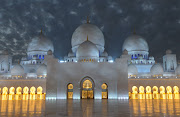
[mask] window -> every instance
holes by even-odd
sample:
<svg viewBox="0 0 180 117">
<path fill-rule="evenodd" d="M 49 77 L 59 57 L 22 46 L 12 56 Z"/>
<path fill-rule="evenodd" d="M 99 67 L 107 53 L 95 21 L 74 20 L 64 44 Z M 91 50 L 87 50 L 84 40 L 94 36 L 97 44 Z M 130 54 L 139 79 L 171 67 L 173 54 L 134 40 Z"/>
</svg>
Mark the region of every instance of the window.
<svg viewBox="0 0 180 117">
<path fill-rule="evenodd" d="M 67 97 L 68 99 L 72 99 L 73 97 L 73 84 L 69 83 L 71 84 L 68 84 L 67 89 L 68 87 L 67 92 Z"/>
<path fill-rule="evenodd" d="M 137 55 L 135 53 L 135 58 L 137 58 Z"/>
<path fill-rule="evenodd" d="M 41 55 L 39 55 L 39 59 L 41 59 Z"/>
</svg>

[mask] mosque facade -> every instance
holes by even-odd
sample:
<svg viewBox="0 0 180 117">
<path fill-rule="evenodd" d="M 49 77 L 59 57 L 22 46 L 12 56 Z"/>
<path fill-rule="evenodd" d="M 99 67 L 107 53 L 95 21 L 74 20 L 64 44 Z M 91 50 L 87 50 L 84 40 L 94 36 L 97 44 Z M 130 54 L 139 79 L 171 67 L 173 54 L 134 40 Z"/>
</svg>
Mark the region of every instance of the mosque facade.
<svg viewBox="0 0 180 117">
<path fill-rule="evenodd" d="M 157 63 L 153 57 L 149 55 L 149 49 L 147 41 L 143 37 L 136 34 L 133 34 L 126 38 L 123 44 L 122 51 L 122 55 L 118 58 L 114 59 L 106 52 L 104 35 L 100 29 L 96 26 L 88 22 L 81 25 L 76 29 L 72 35 L 71 44 L 72 48 L 64 59 L 60 60 L 53 55 L 54 51 L 53 43 L 41 32 L 38 36 L 34 37 L 28 45 L 27 51 L 27 55 L 21 58 L 21 60 L 17 63 L 12 63 L 12 57 L 6 49 L 0 54 L 0 99 L 5 100 L 50 99 L 179 99 L 180 75 L 180 67 L 176 59 L 176 54 L 173 54 L 171 50 L 167 50 L 165 55 L 163 57 L 163 63 Z"/>
</svg>

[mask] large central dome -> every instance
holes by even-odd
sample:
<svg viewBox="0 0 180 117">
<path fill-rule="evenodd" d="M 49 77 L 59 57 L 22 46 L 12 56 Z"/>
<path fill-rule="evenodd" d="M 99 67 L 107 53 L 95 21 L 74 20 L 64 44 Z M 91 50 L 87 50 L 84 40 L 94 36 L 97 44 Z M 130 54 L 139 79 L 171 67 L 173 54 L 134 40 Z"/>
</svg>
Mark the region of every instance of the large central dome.
<svg viewBox="0 0 180 117">
<path fill-rule="evenodd" d="M 33 52 L 37 51 L 48 52 L 48 50 L 52 50 L 50 51 L 54 52 L 54 47 L 51 41 L 41 33 L 39 36 L 34 37 L 30 43 L 29 43 L 28 47 L 27 52 Z"/>
<path fill-rule="evenodd" d="M 84 42 L 78 47 L 76 55 L 77 58 L 82 58 L 80 59 L 84 58 L 82 59 L 89 58 L 98 58 L 99 56 L 99 52 L 96 46 L 94 46 L 96 45 L 91 42 L 87 40 L 87 41 Z"/>
<path fill-rule="evenodd" d="M 99 51 L 102 52 L 104 51 L 104 44 L 105 46 L 104 36 L 102 32 L 97 26 L 87 23 L 88 24 L 83 24 L 78 27 L 74 32 L 72 36 L 71 44 L 72 46 L 72 51 L 75 52 L 77 51 L 78 46 L 82 43 L 86 41 L 86 38 L 88 34 L 89 40 L 90 41 L 95 44 Z"/>
<path fill-rule="evenodd" d="M 122 50 L 123 52 L 125 49 L 129 52 L 134 51 L 149 51 L 149 49 L 148 45 L 146 41 L 143 37 L 137 35 L 133 35 L 131 36 L 130 36 L 125 40 L 123 45 Z"/>
</svg>

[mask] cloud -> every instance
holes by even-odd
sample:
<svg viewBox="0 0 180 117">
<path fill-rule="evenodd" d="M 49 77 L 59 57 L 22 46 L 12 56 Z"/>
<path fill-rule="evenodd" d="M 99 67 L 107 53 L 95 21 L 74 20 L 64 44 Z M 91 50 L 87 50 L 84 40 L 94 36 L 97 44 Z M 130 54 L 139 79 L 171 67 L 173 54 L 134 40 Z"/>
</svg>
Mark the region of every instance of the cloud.
<svg viewBox="0 0 180 117">
<path fill-rule="evenodd" d="M 73 11 L 70 11 L 70 14 L 73 15 L 77 15 L 77 12 Z"/>
</svg>

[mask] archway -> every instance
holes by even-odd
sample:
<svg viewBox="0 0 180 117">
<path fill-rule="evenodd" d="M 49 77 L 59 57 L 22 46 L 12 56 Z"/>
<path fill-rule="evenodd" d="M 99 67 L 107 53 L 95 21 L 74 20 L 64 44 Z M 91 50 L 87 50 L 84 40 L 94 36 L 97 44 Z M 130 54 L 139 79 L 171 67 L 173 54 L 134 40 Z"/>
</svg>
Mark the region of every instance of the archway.
<svg viewBox="0 0 180 117">
<path fill-rule="evenodd" d="M 22 88 L 21 87 L 17 87 L 16 90 L 16 100 L 21 100 L 22 98 Z"/>
<path fill-rule="evenodd" d="M 94 97 L 94 91 L 93 93 L 94 89 L 93 91 L 94 87 L 94 84 L 91 78 L 84 78 L 81 82 L 81 98 L 84 99 L 93 99 Z"/>
<path fill-rule="evenodd" d="M 171 86 L 167 86 L 166 88 L 167 94 L 167 99 L 173 99 L 172 96 L 172 90 Z"/>
<path fill-rule="evenodd" d="M 158 92 L 158 88 L 159 87 L 155 86 L 153 88 L 153 99 L 159 99 Z"/>
<path fill-rule="evenodd" d="M 4 87 L 2 91 L 2 100 L 7 100 L 8 98 L 8 88 L 6 87 Z"/>
<path fill-rule="evenodd" d="M 160 86 L 159 90 L 160 88 L 160 99 L 165 99 L 165 87 L 164 86 Z"/>
<path fill-rule="evenodd" d="M 108 99 L 108 88 L 107 84 L 103 83 L 101 86 L 102 90 L 102 99 Z"/>
<path fill-rule="evenodd" d="M 133 86 L 132 89 L 132 99 L 138 99 L 138 88 L 135 86 Z"/>
<path fill-rule="evenodd" d="M 42 93 L 43 89 L 40 85 L 37 89 L 37 99 L 42 99 Z"/>
<path fill-rule="evenodd" d="M 179 99 L 179 88 L 176 86 L 173 87 L 174 95 L 174 99 Z"/>
<path fill-rule="evenodd" d="M 28 100 L 28 96 L 29 88 L 28 87 L 24 87 L 23 90 L 23 100 Z"/>
<path fill-rule="evenodd" d="M 145 99 L 144 87 L 142 86 L 140 86 L 139 89 L 139 99 Z"/>
<path fill-rule="evenodd" d="M 30 89 L 30 100 L 35 100 L 35 93 L 36 89 L 33 85 Z"/>
<path fill-rule="evenodd" d="M 12 86 L 9 90 L 9 100 L 14 100 L 15 88 L 13 87 Z"/>
<path fill-rule="evenodd" d="M 151 87 L 149 86 L 147 86 L 146 89 L 146 99 L 152 99 Z"/>
<path fill-rule="evenodd" d="M 67 98 L 69 99 L 73 99 L 73 84 L 69 83 L 67 86 Z"/>
</svg>

